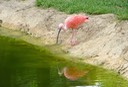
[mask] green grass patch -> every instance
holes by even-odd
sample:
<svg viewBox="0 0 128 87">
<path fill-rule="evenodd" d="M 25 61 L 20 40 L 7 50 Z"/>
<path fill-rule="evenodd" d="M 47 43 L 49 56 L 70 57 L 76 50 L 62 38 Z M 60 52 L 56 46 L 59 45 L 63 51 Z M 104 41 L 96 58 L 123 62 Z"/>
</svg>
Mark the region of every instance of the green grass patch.
<svg viewBox="0 0 128 87">
<path fill-rule="evenodd" d="M 57 10 L 65 12 L 69 14 L 82 12 L 90 14 L 101 14 L 112 13 L 116 14 L 118 18 L 124 20 L 128 20 L 128 0 L 36 0 L 36 5 L 44 8 L 52 8 L 50 7 L 57 9 Z"/>
</svg>

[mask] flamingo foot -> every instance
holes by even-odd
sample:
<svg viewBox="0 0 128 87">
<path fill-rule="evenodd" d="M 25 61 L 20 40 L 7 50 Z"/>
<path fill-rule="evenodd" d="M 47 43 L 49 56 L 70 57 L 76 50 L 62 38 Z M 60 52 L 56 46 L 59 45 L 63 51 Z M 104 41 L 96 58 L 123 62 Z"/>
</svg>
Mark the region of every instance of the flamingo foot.
<svg viewBox="0 0 128 87">
<path fill-rule="evenodd" d="M 70 44 L 71 42 L 71 46 L 74 46 L 80 43 L 76 40 L 71 40 Z"/>
</svg>

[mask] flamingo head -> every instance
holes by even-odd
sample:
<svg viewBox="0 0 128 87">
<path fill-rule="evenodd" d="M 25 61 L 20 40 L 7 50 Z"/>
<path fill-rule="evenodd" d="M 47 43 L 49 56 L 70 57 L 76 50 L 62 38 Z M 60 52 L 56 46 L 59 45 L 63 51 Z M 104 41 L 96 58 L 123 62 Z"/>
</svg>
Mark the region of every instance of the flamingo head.
<svg viewBox="0 0 128 87">
<path fill-rule="evenodd" d="M 89 17 L 85 16 L 84 17 L 86 23 L 89 19 Z"/>
<path fill-rule="evenodd" d="M 58 27 L 59 29 L 63 29 L 64 28 L 64 24 L 62 23 L 60 23 Z"/>
<path fill-rule="evenodd" d="M 62 23 L 60 23 L 58 27 L 59 30 L 58 31 L 56 42 L 57 45 L 58 43 L 59 35 L 61 30 L 64 29 L 64 24 Z"/>
</svg>

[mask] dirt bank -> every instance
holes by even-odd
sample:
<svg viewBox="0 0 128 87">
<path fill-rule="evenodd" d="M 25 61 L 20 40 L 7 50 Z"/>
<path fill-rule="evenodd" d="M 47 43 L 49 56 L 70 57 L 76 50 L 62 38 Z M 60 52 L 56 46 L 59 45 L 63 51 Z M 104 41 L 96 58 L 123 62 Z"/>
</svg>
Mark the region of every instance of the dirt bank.
<svg viewBox="0 0 128 87">
<path fill-rule="evenodd" d="M 82 58 L 82 61 L 96 65 L 100 65 L 108 69 L 111 69 L 128 78 L 128 21 L 123 21 L 117 20 L 113 14 L 105 14 L 101 15 L 88 15 L 91 19 L 84 25 L 83 29 L 79 29 L 77 37 L 80 43 L 78 45 L 74 46 L 71 47 L 68 43 L 71 31 L 64 32 L 66 33 L 61 32 L 62 48 L 62 49 L 70 55 Z M 51 44 L 51 45 L 55 43 L 57 27 L 59 23 L 63 22 L 64 20 L 68 15 L 64 13 L 51 9 L 41 9 L 35 6 L 34 0 L 24 0 L 26 1 L 20 0 L 1 0 L 0 3 L 0 26 L 8 28 L 14 30 L 18 30 L 26 33 L 32 36 L 37 37 L 42 37 L 42 40 L 43 44 Z"/>
</svg>

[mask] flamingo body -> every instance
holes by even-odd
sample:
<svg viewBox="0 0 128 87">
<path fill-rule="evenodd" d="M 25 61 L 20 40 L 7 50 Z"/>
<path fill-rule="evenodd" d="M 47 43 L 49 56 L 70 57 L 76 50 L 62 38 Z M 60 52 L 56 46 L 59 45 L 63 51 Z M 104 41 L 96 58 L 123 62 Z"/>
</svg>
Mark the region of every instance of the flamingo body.
<svg viewBox="0 0 128 87">
<path fill-rule="evenodd" d="M 76 29 L 82 24 L 85 22 L 87 21 L 85 20 L 89 19 L 85 16 L 81 15 L 73 15 L 75 16 L 71 16 L 66 19 L 64 23 L 64 26 L 68 29 Z"/>
</svg>

